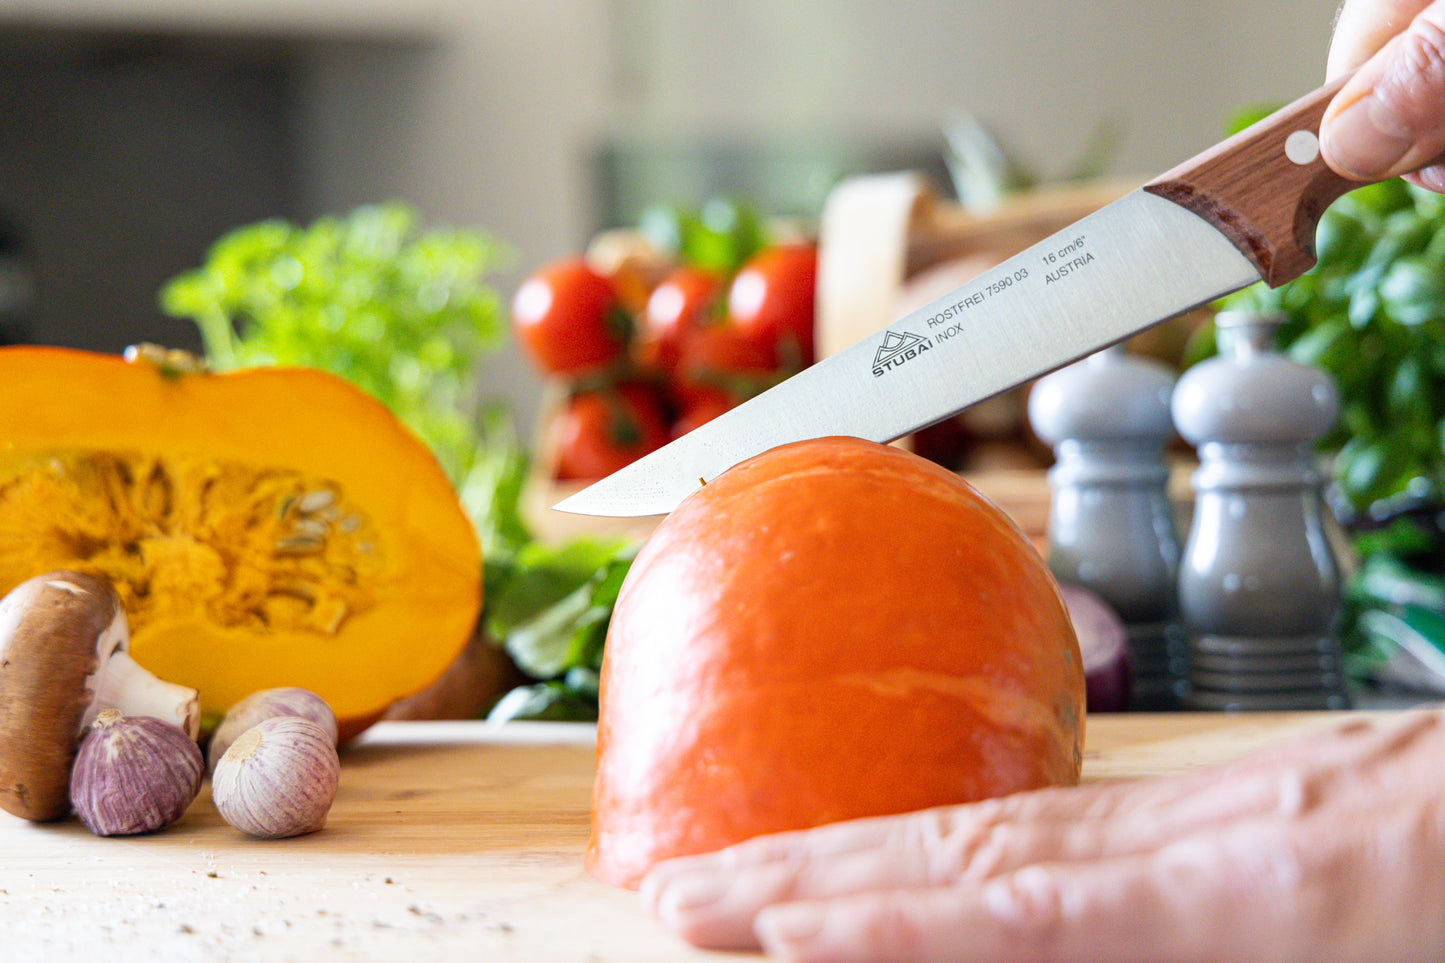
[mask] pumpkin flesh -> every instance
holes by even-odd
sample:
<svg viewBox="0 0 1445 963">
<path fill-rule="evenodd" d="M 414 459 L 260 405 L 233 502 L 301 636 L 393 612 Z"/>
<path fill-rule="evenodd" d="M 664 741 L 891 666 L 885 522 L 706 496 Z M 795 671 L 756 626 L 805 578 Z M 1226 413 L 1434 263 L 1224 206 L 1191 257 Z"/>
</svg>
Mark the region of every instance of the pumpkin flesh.
<svg viewBox="0 0 1445 963">
<path fill-rule="evenodd" d="M 1057 586 L 1022 531 L 958 477 L 907 452 L 854 439 L 821 439 L 768 451 L 710 482 L 661 523 L 632 566 L 612 618 L 604 656 L 589 870 L 604 881 L 630 887 L 660 859 L 718 849 L 754 836 L 1076 782 L 1081 762 L 1084 681 L 1077 643 Z"/>
<path fill-rule="evenodd" d="M 0 349 L 0 382 L 7 386 L 0 408 L 0 592 L 47 569 L 70 568 L 107 578 L 125 603 L 135 659 L 161 678 L 198 689 L 204 712 L 219 713 L 255 690 L 284 685 L 312 688 L 355 730 L 397 699 L 424 687 L 444 670 L 472 633 L 480 603 L 480 555 L 474 531 L 431 454 L 378 403 L 336 377 L 311 369 L 255 369 L 221 375 L 173 372 L 150 363 L 62 349 Z"/>
</svg>

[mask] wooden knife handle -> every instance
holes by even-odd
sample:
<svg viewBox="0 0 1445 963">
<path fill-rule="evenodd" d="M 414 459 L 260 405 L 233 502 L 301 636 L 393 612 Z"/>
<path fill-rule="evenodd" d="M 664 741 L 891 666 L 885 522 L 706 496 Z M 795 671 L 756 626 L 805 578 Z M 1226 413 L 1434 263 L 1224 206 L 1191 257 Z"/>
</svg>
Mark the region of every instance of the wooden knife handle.
<svg viewBox="0 0 1445 963">
<path fill-rule="evenodd" d="M 1274 288 L 1309 270 L 1315 264 L 1315 234 L 1320 217 L 1331 203 L 1364 183 L 1343 178 L 1326 165 L 1319 150 L 1319 127 L 1325 108 L 1348 78 L 1348 74 L 1305 96 L 1145 185 L 1145 190 L 1183 206 L 1210 222 L 1256 265 L 1263 279 Z"/>
</svg>

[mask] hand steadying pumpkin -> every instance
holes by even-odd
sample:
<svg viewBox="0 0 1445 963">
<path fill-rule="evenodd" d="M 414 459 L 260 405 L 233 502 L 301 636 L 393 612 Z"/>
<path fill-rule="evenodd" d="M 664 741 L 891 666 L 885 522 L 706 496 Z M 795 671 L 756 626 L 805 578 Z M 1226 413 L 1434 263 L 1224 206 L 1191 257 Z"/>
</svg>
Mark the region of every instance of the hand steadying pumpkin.
<svg viewBox="0 0 1445 963">
<path fill-rule="evenodd" d="M 754 840 L 721 852 L 662 863 L 643 881 L 642 893 L 662 921 L 696 944 L 715 947 L 758 947 L 790 960 L 1067 960 L 1075 963 L 1121 959 L 1220 963 L 1292 960 L 1326 963 L 1439 961 L 1445 954 L 1445 778 L 1445 709 L 1368 722 L 1358 720 L 1254 753 L 1240 761 L 1171 778 L 1038 791 L 971 805 L 858 821 Z"/>
</svg>

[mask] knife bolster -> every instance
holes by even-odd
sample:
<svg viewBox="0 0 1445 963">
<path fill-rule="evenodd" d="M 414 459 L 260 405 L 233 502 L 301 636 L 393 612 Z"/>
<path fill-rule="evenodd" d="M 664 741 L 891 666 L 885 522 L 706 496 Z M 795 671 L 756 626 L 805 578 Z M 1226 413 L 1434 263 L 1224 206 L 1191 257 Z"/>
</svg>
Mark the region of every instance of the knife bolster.
<svg viewBox="0 0 1445 963">
<path fill-rule="evenodd" d="M 1315 264 L 1315 233 L 1321 216 L 1335 199 L 1364 184 L 1346 179 L 1329 168 L 1317 148 L 1320 123 L 1326 108 L 1346 78 L 1340 78 L 1283 108 L 1144 186 L 1146 190 L 1202 217 L 1231 240 L 1271 287 L 1278 287 L 1310 269 Z M 1312 157 L 1285 148 L 1290 135 L 1308 135 L 1304 141 L 1315 146 Z"/>
</svg>

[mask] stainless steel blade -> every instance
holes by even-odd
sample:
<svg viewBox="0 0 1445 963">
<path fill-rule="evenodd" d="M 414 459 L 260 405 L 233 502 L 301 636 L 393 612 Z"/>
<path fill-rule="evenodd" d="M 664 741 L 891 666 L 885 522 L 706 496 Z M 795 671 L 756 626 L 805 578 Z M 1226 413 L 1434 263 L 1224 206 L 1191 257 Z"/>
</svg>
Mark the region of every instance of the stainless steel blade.
<svg viewBox="0 0 1445 963">
<path fill-rule="evenodd" d="M 944 296 L 557 504 L 557 510 L 582 514 L 633 516 L 665 514 L 701 485 L 742 460 L 786 442 L 830 435 L 850 435 L 881 442 L 894 440 L 951 415 L 979 401 L 1122 340 L 1143 329 L 1261 279 L 1257 270 L 1224 235 L 1188 209 L 1137 189 Z"/>
</svg>

